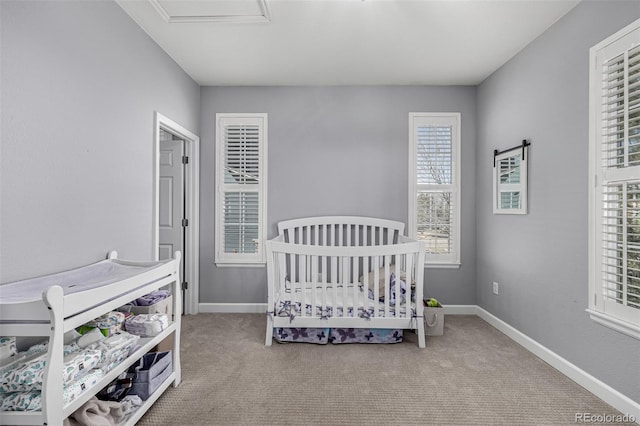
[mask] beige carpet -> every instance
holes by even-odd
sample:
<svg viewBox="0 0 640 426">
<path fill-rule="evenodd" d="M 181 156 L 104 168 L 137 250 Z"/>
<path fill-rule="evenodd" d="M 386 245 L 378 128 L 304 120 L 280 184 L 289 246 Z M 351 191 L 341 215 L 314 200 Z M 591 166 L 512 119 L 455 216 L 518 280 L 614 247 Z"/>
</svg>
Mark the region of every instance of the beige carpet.
<svg viewBox="0 0 640 426">
<path fill-rule="evenodd" d="M 405 341 L 399 344 L 383 345 L 352 344 L 348 345 L 278 344 L 268 347 L 264 346 L 265 316 L 256 314 L 200 314 L 184 317 L 182 331 L 182 384 L 176 388 L 170 387 L 138 424 L 143 425 L 497 425 L 575 425 L 575 413 L 616 414 L 620 413 L 530 353 L 476 316 L 446 316 L 444 337 L 427 337 L 427 348 L 419 349 L 411 332 L 405 332 Z"/>
</svg>

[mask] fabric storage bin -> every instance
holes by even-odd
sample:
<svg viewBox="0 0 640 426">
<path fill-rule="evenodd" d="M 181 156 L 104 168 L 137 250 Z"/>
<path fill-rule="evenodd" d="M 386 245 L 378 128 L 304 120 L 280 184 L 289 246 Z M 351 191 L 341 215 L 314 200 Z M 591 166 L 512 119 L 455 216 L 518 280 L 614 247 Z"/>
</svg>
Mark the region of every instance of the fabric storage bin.
<svg viewBox="0 0 640 426">
<path fill-rule="evenodd" d="M 130 306 L 130 312 L 134 314 L 152 314 L 157 313 L 166 314 L 170 319 L 172 315 L 172 301 L 173 297 L 170 295 L 165 298 L 166 299 L 161 300 L 156 303 L 152 305 L 144 306 Z"/>
<path fill-rule="evenodd" d="M 156 336 L 168 327 L 170 326 L 168 315 L 155 313 L 156 314 L 140 314 L 129 317 L 125 322 L 125 328 L 127 332 L 143 337 L 147 337 Z"/>
<path fill-rule="evenodd" d="M 444 311 L 443 307 L 424 307 L 424 323 L 425 335 L 430 336 L 439 336 L 443 335 L 444 321 Z"/>
<path fill-rule="evenodd" d="M 135 373 L 133 385 L 128 394 L 137 395 L 144 400 L 148 399 L 169 376 L 172 372 L 172 360 L 171 351 L 165 352 L 146 353 L 138 362 L 138 364 L 131 367 L 128 371 Z"/>
</svg>

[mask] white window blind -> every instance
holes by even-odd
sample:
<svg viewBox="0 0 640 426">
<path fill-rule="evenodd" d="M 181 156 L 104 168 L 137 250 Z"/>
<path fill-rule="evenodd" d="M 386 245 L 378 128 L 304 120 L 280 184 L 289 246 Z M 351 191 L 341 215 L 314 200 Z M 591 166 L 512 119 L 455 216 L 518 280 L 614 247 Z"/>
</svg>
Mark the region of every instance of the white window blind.
<svg viewBox="0 0 640 426">
<path fill-rule="evenodd" d="M 217 215 L 216 244 L 216 264 L 260 264 L 264 262 L 264 253 L 263 246 L 265 238 L 266 194 L 266 114 L 216 114 L 217 134 L 216 139 L 218 160 L 216 173 L 217 181 L 216 211 Z"/>
<path fill-rule="evenodd" d="M 590 149 L 594 186 L 590 193 L 590 213 L 594 227 L 591 234 L 590 309 L 593 318 L 630 335 L 640 338 L 640 20 L 593 48 L 591 52 L 591 118 L 592 128 Z"/>
<path fill-rule="evenodd" d="M 459 114 L 410 113 L 410 182 L 409 231 L 413 237 L 425 242 L 426 246 L 426 263 L 434 265 L 459 265 L 460 236 L 459 213 Z"/>
</svg>

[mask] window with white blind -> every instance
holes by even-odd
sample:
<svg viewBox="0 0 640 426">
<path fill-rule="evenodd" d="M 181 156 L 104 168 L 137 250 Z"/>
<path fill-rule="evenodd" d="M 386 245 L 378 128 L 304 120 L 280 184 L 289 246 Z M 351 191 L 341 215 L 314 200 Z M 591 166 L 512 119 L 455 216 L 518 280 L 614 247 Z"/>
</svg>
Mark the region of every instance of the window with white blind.
<svg viewBox="0 0 640 426">
<path fill-rule="evenodd" d="M 240 114 L 218 113 L 216 117 L 216 226 L 216 238 L 215 261 L 218 266 L 260 265 L 265 263 L 264 244 L 266 237 L 266 164 L 267 142 L 267 114 Z"/>
<path fill-rule="evenodd" d="M 589 312 L 593 320 L 634 337 L 640 339 L 640 19 L 591 49 L 590 54 L 590 205 L 590 239 Z"/>
<path fill-rule="evenodd" d="M 458 267 L 460 263 L 460 113 L 409 113 L 409 132 L 410 136 L 409 157 L 409 235 L 426 243 L 425 266 Z"/>
</svg>

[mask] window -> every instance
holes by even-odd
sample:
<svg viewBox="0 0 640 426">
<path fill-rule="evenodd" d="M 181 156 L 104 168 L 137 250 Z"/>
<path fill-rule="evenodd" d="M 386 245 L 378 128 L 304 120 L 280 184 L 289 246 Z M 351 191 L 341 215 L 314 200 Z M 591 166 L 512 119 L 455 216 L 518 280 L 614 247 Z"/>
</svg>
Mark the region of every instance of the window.
<svg viewBox="0 0 640 426">
<path fill-rule="evenodd" d="M 589 206 L 590 222 L 590 239 L 589 312 L 592 319 L 626 334 L 640 339 L 640 19 L 590 50 L 590 172 L 591 178 Z"/>
<path fill-rule="evenodd" d="M 425 266 L 444 267 L 458 267 L 460 263 L 460 113 L 409 113 L 409 122 L 410 143 L 409 152 L 409 232 L 411 236 L 426 243 Z"/>
<path fill-rule="evenodd" d="M 266 237 L 266 187 L 267 114 L 228 114 L 218 113 L 216 117 L 216 231 L 216 265 L 221 266 L 260 265 L 265 263 L 264 244 Z"/>
</svg>

